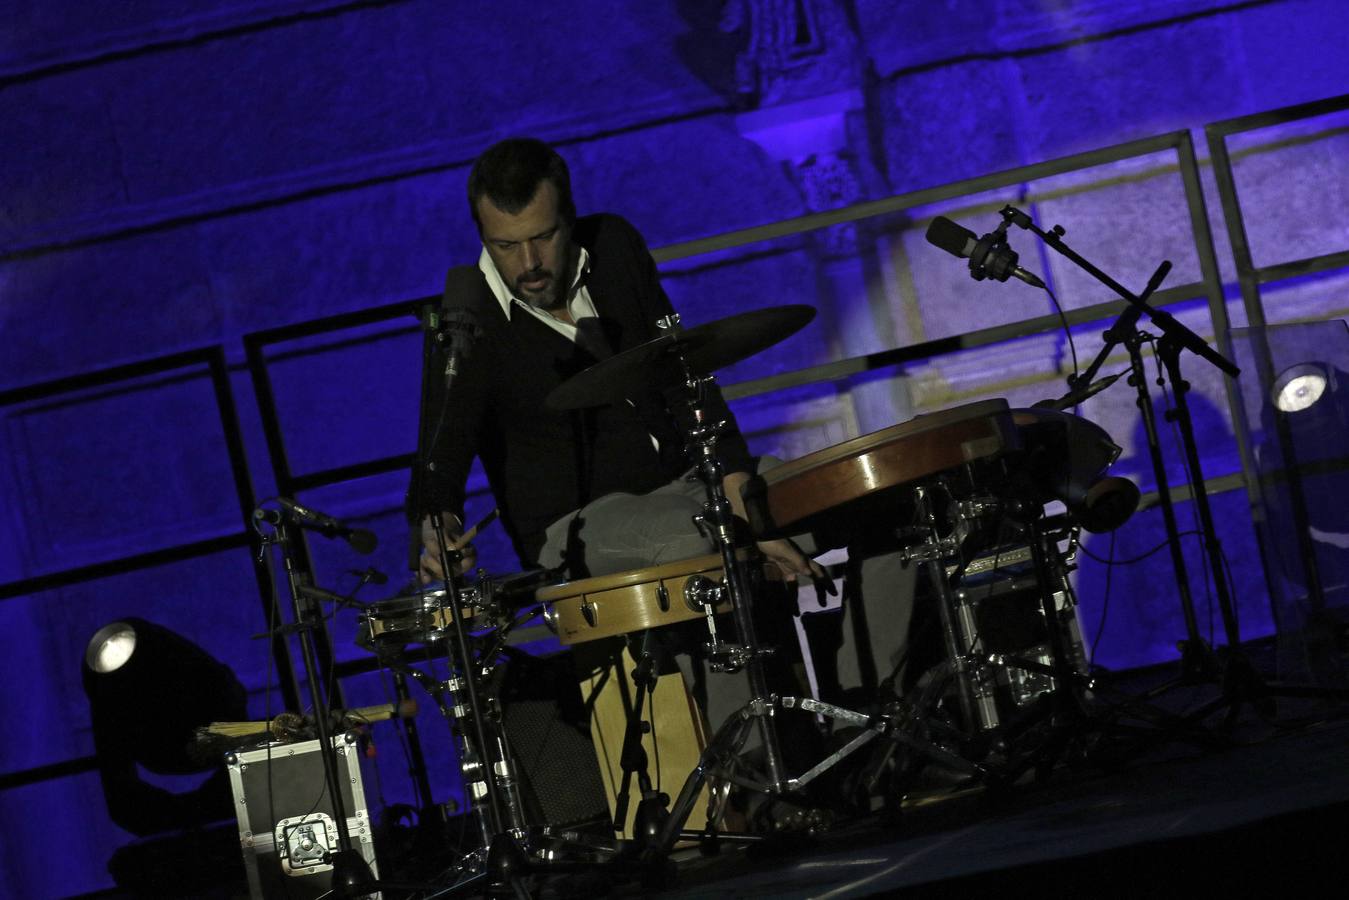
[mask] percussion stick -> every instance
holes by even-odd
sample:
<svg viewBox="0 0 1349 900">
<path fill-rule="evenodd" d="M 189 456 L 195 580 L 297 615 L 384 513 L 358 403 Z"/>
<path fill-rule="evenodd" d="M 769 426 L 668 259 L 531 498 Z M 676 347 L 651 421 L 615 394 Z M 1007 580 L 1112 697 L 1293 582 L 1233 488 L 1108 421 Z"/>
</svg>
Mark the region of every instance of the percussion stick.
<svg viewBox="0 0 1349 900">
<path fill-rule="evenodd" d="M 473 526 L 450 545 L 450 549 L 457 551 L 462 549 L 470 543 L 480 531 L 496 519 L 499 513 L 499 508 L 495 508 Z"/>
<path fill-rule="evenodd" d="M 417 706 L 416 701 L 410 698 L 396 704 L 382 704 L 348 710 L 341 714 L 342 719 L 353 719 L 358 722 L 371 722 L 387 720 L 395 717 L 410 718 L 417 714 Z M 233 722 L 214 722 L 200 730 L 210 734 L 234 737 L 266 733 L 275 729 L 275 725 L 284 717 L 296 715 L 288 713 L 282 713 L 272 720 Z"/>
</svg>

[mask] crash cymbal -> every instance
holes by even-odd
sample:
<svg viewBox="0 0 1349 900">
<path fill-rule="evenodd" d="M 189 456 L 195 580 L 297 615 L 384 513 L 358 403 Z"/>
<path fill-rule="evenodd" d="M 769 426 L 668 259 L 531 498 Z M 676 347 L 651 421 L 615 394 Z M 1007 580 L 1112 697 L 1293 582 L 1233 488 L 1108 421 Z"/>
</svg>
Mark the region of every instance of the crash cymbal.
<svg viewBox="0 0 1349 900">
<path fill-rule="evenodd" d="M 745 312 L 674 333 L 668 333 L 601 361 L 565 381 L 548 395 L 544 404 L 554 410 L 576 409 L 607 404 L 651 390 L 681 383 L 684 376 L 679 362 L 681 358 L 694 374 L 705 375 L 761 352 L 797 332 L 814 318 L 816 310 L 809 305 L 788 305 Z"/>
</svg>

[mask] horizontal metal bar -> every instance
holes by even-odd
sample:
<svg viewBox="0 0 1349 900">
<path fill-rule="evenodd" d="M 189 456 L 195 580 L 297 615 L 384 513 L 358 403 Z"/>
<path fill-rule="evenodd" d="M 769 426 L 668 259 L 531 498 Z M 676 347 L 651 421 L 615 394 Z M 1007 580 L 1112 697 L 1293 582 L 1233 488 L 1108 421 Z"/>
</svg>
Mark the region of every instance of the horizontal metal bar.
<svg viewBox="0 0 1349 900">
<path fill-rule="evenodd" d="M 33 594 L 102 578 L 123 574 L 140 569 L 182 561 L 226 550 L 249 547 L 251 542 L 249 534 L 243 532 L 174 546 L 14 581 L 0 584 L 0 600 Z"/>
<path fill-rule="evenodd" d="M 55 779 L 97 770 L 98 764 L 96 756 L 87 756 L 0 775 L 0 791 L 23 787 Z"/>
<path fill-rule="evenodd" d="M 367 657 L 360 657 L 336 663 L 333 667 L 333 677 L 342 679 L 358 675 L 367 674 L 383 668 L 383 663 L 377 655 L 372 654 Z"/>
<path fill-rule="evenodd" d="M 1205 133 L 1209 136 L 1223 138 L 1234 134 L 1252 131 L 1349 109 L 1349 93 L 1337 96 L 1215 122 L 1205 126 Z"/>
<path fill-rule="evenodd" d="M 770 223 L 661 247 L 652 252 L 658 264 L 740 246 L 801 234 L 840 224 L 906 211 L 913 208 L 960 198 L 1008 186 L 1170 149 L 1178 148 L 1186 131 L 1169 133 L 1003 171 L 958 182 Z"/>
<path fill-rule="evenodd" d="M 1056 313 L 893 349 L 818 365 L 772 376 L 722 386 L 723 394 L 729 401 L 815 383 L 838 380 L 867 372 L 1015 339 L 1053 332 L 1061 328 L 1062 322 Z M 1106 319 L 1123 312 L 1125 300 L 1116 300 L 1064 312 L 1070 326 Z M 1203 296 L 1204 286 L 1200 281 L 1157 292 L 1151 299 L 1151 305 L 1157 308 Z"/>
<path fill-rule="evenodd" d="M 28 402 L 75 391 L 91 388 L 195 365 L 208 365 L 215 356 L 224 351 L 220 344 L 92 371 L 11 389 L 0 392 L 0 407 Z"/>
<path fill-rule="evenodd" d="M 1244 475 L 1239 472 L 1204 480 L 1205 492 L 1211 496 L 1237 490 L 1246 490 L 1246 480 Z M 1142 494 L 1137 511 L 1141 512 L 1160 505 L 1160 494 L 1154 490 Z M 1193 492 L 1189 483 L 1170 487 L 1173 501 L 1184 502 L 1193 499 Z"/>
<path fill-rule="evenodd" d="M 380 474 L 410 469 L 414 459 L 414 454 L 403 454 L 397 456 L 383 457 L 358 463 L 313 472 L 291 477 L 290 482 L 292 489 L 296 491 L 311 489 Z"/>
<path fill-rule="evenodd" d="M 1349 250 L 1346 250 L 1252 269 L 1254 274 L 1260 284 L 1265 284 L 1336 269 L 1349 267 Z"/>
<path fill-rule="evenodd" d="M 420 309 L 429 304 L 438 304 L 441 298 L 438 294 L 409 300 L 403 300 L 375 307 L 360 309 L 325 317 L 245 334 L 242 339 L 246 348 L 260 348 L 268 345 L 393 319 L 405 315 L 416 318 Z"/>
</svg>

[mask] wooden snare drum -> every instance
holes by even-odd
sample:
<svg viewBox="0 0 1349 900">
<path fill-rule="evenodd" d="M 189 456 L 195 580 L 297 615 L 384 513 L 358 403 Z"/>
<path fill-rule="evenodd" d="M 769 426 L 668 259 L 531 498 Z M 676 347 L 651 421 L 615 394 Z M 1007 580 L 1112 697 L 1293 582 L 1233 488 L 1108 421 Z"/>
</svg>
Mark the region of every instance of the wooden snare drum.
<svg viewBox="0 0 1349 900">
<path fill-rule="evenodd" d="M 544 587 L 536 592 L 535 598 L 543 603 L 547 621 L 555 628 L 562 644 L 571 645 L 700 618 L 704 616 L 704 610 L 688 598 L 687 589 L 708 583 L 719 584 L 724 580 L 722 559 L 717 553 L 701 557 Z M 715 607 L 717 611 L 728 609 L 730 604 L 723 596 Z"/>
</svg>

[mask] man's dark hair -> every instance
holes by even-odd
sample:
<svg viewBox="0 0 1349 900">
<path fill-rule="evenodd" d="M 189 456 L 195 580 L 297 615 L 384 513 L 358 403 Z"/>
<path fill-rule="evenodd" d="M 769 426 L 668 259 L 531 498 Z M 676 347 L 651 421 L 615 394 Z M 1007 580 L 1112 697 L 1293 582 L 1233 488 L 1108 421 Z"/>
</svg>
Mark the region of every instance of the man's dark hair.
<svg viewBox="0 0 1349 900">
<path fill-rule="evenodd" d="M 491 146 L 475 160 L 468 179 L 468 191 L 471 213 L 480 233 L 482 228 L 478 212 L 478 201 L 485 195 L 497 208 L 515 215 L 530 203 L 543 180 L 551 181 L 558 192 L 560 217 L 569 225 L 574 223 L 576 212 L 571 190 L 569 171 L 565 162 L 554 150 L 542 141 L 531 138 L 510 138 Z"/>
</svg>

